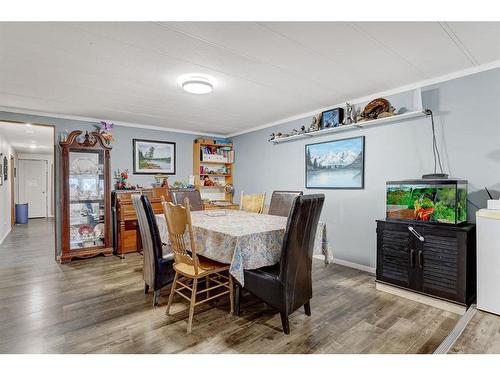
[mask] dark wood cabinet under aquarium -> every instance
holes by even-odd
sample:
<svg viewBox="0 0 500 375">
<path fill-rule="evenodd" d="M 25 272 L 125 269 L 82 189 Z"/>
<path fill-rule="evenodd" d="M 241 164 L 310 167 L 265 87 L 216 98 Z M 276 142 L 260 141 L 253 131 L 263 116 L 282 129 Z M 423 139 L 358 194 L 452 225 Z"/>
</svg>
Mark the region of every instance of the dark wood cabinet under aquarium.
<svg viewBox="0 0 500 375">
<path fill-rule="evenodd" d="M 377 262 L 376 277 L 377 281 L 407 289 L 416 292 L 467 306 L 474 302 L 476 294 L 476 250 L 475 225 L 467 224 L 456 226 L 422 223 L 404 223 L 385 220 L 378 220 L 377 225 Z"/>
<path fill-rule="evenodd" d="M 112 255 L 111 206 L 110 147 L 98 132 L 72 131 L 65 140 L 60 142 L 61 156 L 61 190 L 62 251 L 60 259 L 61 263 L 65 263 L 77 258 L 87 258 L 101 254 Z"/>
</svg>

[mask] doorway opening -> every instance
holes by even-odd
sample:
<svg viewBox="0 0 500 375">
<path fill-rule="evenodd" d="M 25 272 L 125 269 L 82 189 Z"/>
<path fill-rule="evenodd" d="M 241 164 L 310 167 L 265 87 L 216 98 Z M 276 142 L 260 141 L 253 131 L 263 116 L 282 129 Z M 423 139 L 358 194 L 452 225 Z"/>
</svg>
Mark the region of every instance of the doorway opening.
<svg viewBox="0 0 500 375">
<path fill-rule="evenodd" d="M 20 230 L 21 226 L 23 231 L 29 233 L 31 228 L 40 228 L 40 223 L 45 228 L 51 228 L 55 237 L 55 218 L 56 214 L 55 205 L 55 130 L 54 126 L 38 124 L 0 120 L 0 153 L 2 153 L 2 176 L 3 184 L 0 188 L 1 203 L 0 208 L 0 217 L 5 218 L 0 229 L 0 244 L 11 230 Z M 56 257 L 55 242 L 54 244 L 54 253 Z"/>
</svg>

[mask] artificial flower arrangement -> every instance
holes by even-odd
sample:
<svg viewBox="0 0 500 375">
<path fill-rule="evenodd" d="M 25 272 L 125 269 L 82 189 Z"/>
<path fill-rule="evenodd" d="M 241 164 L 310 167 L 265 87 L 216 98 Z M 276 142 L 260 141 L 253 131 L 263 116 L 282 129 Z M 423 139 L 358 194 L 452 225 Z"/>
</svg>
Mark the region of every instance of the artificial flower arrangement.
<svg viewBox="0 0 500 375">
<path fill-rule="evenodd" d="M 100 125 L 95 125 L 97 129 L 102 136 L 105 140 L 107 144 L 110 144 L 114 139 L 111 131 L 113 130 L 114 124 L 110 122 L 102 121 L 101 120 Z"/>
<path fill-rule="evenodd" d="M 131 190 L 135 189 L 135 187 L 130 185 L 127 180 L 128 180 L 129 174 L 128 169 L 123 170 L 125 171 L 120 171 L 120 169 L 119 169 L 114 172 L 115 188 L 117 190 Z"/>
</svg>

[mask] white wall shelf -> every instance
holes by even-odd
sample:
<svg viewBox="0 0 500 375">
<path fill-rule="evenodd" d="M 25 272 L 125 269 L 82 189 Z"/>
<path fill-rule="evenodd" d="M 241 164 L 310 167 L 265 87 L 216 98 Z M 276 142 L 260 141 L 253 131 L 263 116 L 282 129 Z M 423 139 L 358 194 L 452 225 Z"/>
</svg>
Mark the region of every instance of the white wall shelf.
<svg viewBox="0 0 500 375">
<path fill-rule="evenodd" d="M 320 130 L 318 131 L 300 134 L 290 136 L 276 139 L 270 142 L 274 144 L 293 141 L 305 138 L 321 136 L 333 133 L 346 131 L 360 129 L 368 127 L 391 123 L 396 122 L 428 116 L 426 110 L 417 110 L 419 111 L 407 112 L 402 114 L 358 123 Z"/>
</svg>

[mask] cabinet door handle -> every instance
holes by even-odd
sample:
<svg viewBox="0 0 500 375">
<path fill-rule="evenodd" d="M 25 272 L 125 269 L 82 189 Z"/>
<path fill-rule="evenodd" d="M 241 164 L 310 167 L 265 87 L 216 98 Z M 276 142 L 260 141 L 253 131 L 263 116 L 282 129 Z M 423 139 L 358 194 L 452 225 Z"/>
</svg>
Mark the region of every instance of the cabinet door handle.
<svg viewBox="0 0 500 375">
<path fill-rule="evenodd" d="M 410 266 L 413 270 L 415 267 L 415 253 L 414 249 L 411 249 L 410 252 Z"/>
<path fill-rule="evenodd" d="M 412 226 L 408 226 L 408 230 L 418 239 L 422 242 L 424 242 L 424 240 L 425 240 L 423 236 L 418 233 Z"/>
<path fill-rule="evenodd" d="M 422 269 L 423 269 L 423 265 L 424 261 L 423 252 L 422 250 L 419 250 L 419 255 L 418 253 L 419 261 L 419 268 Z"/>
</svg>

